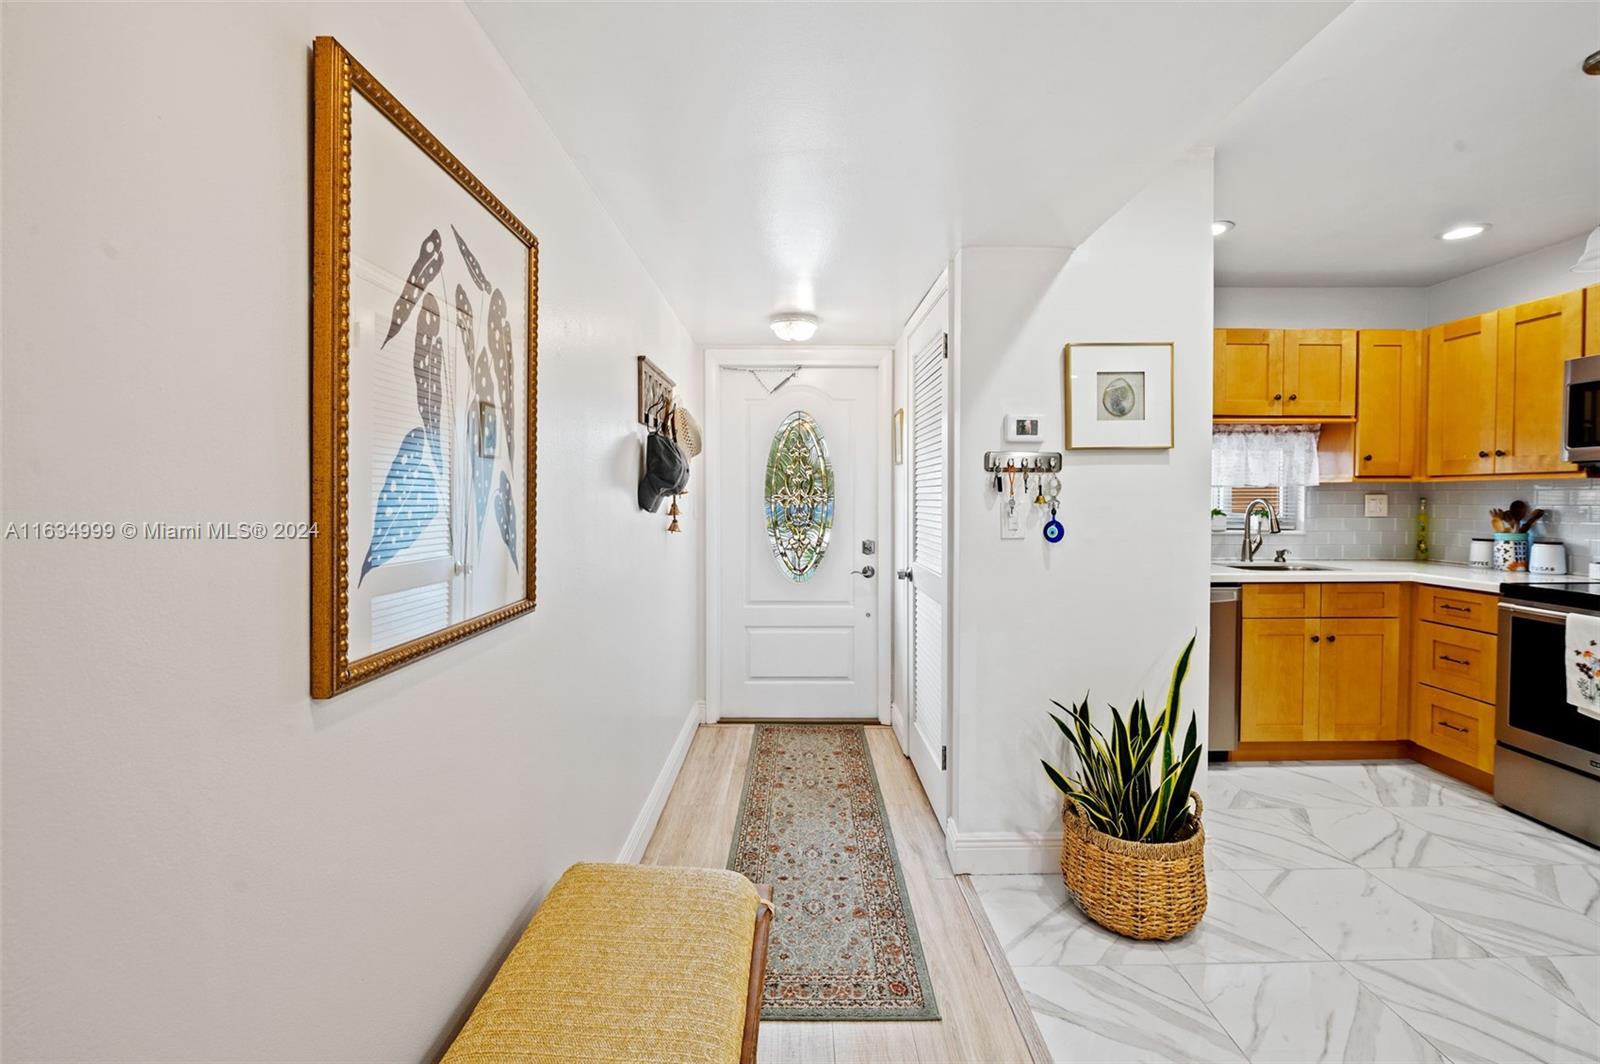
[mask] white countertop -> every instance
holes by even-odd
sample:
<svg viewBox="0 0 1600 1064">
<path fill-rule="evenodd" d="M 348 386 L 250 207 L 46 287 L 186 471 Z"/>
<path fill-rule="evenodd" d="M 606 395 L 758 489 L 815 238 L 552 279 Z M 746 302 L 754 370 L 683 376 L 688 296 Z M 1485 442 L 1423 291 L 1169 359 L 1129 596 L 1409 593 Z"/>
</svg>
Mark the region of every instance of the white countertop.
<svg viewBox="0 0 1600 1064">
<path fill-rule="evenodd" d="M 1291 564 L 1327 566 L 1316 570 L 1246 570 L 1229 568 L 1226 561 L 1212 561 L 1211 583 L 1257 583 L 1408 582 L 1492 593 L 1498 592 L 1502 583 L 1582 581 L 1583 575 L 1557 575 L 1504 572 L 1453 563 L 1406 561 L 1376 561 L 1298 559 L 1290 558 Z"/>
</svg>

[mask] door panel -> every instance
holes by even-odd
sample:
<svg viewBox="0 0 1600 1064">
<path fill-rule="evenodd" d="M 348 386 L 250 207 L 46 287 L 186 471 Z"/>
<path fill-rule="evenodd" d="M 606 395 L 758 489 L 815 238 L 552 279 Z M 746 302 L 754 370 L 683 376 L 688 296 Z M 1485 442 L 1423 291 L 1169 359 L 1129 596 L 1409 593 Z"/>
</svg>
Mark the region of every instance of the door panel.
<svg viewBox="0 0 1600 1064">
<path fill-rule="evenodd" d="M 1400 620 L 1390 619 L 1323 619 L 1315 623 L 1321 635 L 1318 696 L 1318 738 L 1322 740 L 1363 741 L 1401 739 L 1398 706 L 1400 675 Z"/>
<path fill-rule="evenodd" d="M 1240 683 L 1241 740 L 1246 742 L 1307 741 L 1317 739 L 1318 688 L 1317 666 L 1320 643 L 1311 642 L 1319 622 L 1314 619 L 1278 620 L 1246 620 L 1242 622 L 1242 645 Z"/>
<path fill-rule="evenodd" d="M 1583 312 L 1582 292 L 1576 291 L 1499 310 L 1497 416 L 1495 471 L 1499 473 L 1532 473 L 1571 470 L 1571 465 L 1561 462 L 1564 362 L 1580 355 L 1582 344 Z"/>
<path fill-rule="evenodd" d="M 1220 329 L 1214 332 L 1214 413 L 1218 416 L 1276 416 L 1284 413 L 1283 393 L 1284 375 L 1283 332 L 1278 330 Z"/>
<path fill-rule="evenodd" d="M 1358 336 L 1358 416 L 1355 447 L 1355 472 L 1356 476 L 1409 477 L 1414 473 L 1421 370 L 1417 332 L 1406 330 L 1362 330 Z"/>
<path fill-rule="evenodd" d="M 948 813 L 948 593 L 949 581 L 948 548 L 950 416 L 949 365 L 947 335 L 936 327 L 932 337 L 911 350 L 909 427 L 910 497 L 910 675 L 909 710 L 910 756 L 941 827 Z"/>
<path fill-rule="evenodd" d="M 1354 417 L 1356 410 L 1357 357 L 1356 334 L 1354 330 L 1289 330 L 1284 333 L 1283 346 L 1284 415 L 1292 417 L 1301 416 Z"/>
<path fill-rule="evenodd" d="M 878 466 L 886 439 L 886 413 L 878 409 L 879 368 L 872 366 L 809 366 L 771 395 L 756 375 L 744 370 L 718 369 L 717 448 L 710 449 L 718 497 L 720 640 L 713 658 L 721 675 L 715 710 L 719 717 L 791 719 L 818 718 L 880 718 L 877 576 L 864 577 L 863 567 L 881 564 L 881 557 L 863 552 L 863 541 L 878 541 Z M 803 580 L 794 580 L 774 556 L 766 525 L 766 477 L 769 454 L 779 425 L 796 410 L 812 415 L 833 471 L 832 529 L 821 562 Z"/>
<path fill-rule="evenodd" d="M 1497 315 L 1492 312 L 1432 328 L 1428 332 L 1428 474 L 1435 476 L 1471 475 L 1493 473 L 1496 431 L 1497 343 Z"/>
</svg>

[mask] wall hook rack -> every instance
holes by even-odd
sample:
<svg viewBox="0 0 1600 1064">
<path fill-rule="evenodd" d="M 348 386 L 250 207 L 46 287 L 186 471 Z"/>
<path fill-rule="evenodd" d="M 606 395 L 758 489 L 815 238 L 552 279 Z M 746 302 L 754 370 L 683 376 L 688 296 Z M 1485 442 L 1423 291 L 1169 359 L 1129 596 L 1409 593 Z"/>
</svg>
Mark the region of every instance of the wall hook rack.
<svg viewBox="0 0 1600 1064">
<path fill-rule="evenodd" d="M 1014 472 L 1019 473 L 1056 473 L 1062 469 L 1062 454 L 1058 452 L 1010 451 L 989 451 L 984 453 L 983 460 L 985 472 L 992 473 Z"/>
<path fill-rule="evenodd" d="M 645 356 L 641 355 L 637 357 L 638 371 L 638 421 L 652 431 L 666 432 L 666 418 L 671 414 L 674 398 L 674 381 Z"/>
</svg>

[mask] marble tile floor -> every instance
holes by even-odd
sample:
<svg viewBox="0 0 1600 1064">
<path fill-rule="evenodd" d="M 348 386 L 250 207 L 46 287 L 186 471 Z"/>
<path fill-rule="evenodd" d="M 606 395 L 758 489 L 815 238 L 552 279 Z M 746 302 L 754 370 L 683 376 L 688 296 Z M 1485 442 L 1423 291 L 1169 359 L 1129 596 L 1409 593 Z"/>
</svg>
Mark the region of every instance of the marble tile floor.
<svg viewBox="0 0 1600 1064">
<path fill-rule="evenodd" d="M 1140 943 L 1112 935 L 1085 918 L 1067 898 L 1059 876 L 973 876 L 974 884 L 1056 1061 L 1441 1062 L 1600 1062 L 1600 851 L 1497 806 L 1491 797 L 1412 762 L 1219 764 L 1208 772 L 1206 814 L 1209 909 L 1199 929 L 1172 943 Z"/>
</svg>

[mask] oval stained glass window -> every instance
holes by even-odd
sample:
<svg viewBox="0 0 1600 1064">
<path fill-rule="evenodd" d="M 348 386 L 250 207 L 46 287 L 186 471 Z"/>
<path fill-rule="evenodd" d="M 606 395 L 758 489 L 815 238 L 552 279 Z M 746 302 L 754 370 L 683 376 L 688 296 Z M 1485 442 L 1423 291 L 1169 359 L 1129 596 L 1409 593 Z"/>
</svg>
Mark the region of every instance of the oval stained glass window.
<svg viewBox="0 0 1600 1064">
<path fill-rule="evenodd" d="M 827 550 L 834 517 L 835 494 L 834 477 L 825 440 L 811 414 L 797 410 L 785 417 L 774 434 L 766 467 L 765 486 L 766 529 L 774 557 L 787 576 L 794 582 L 806 581 L 815 573 Z"/>
</svg>

